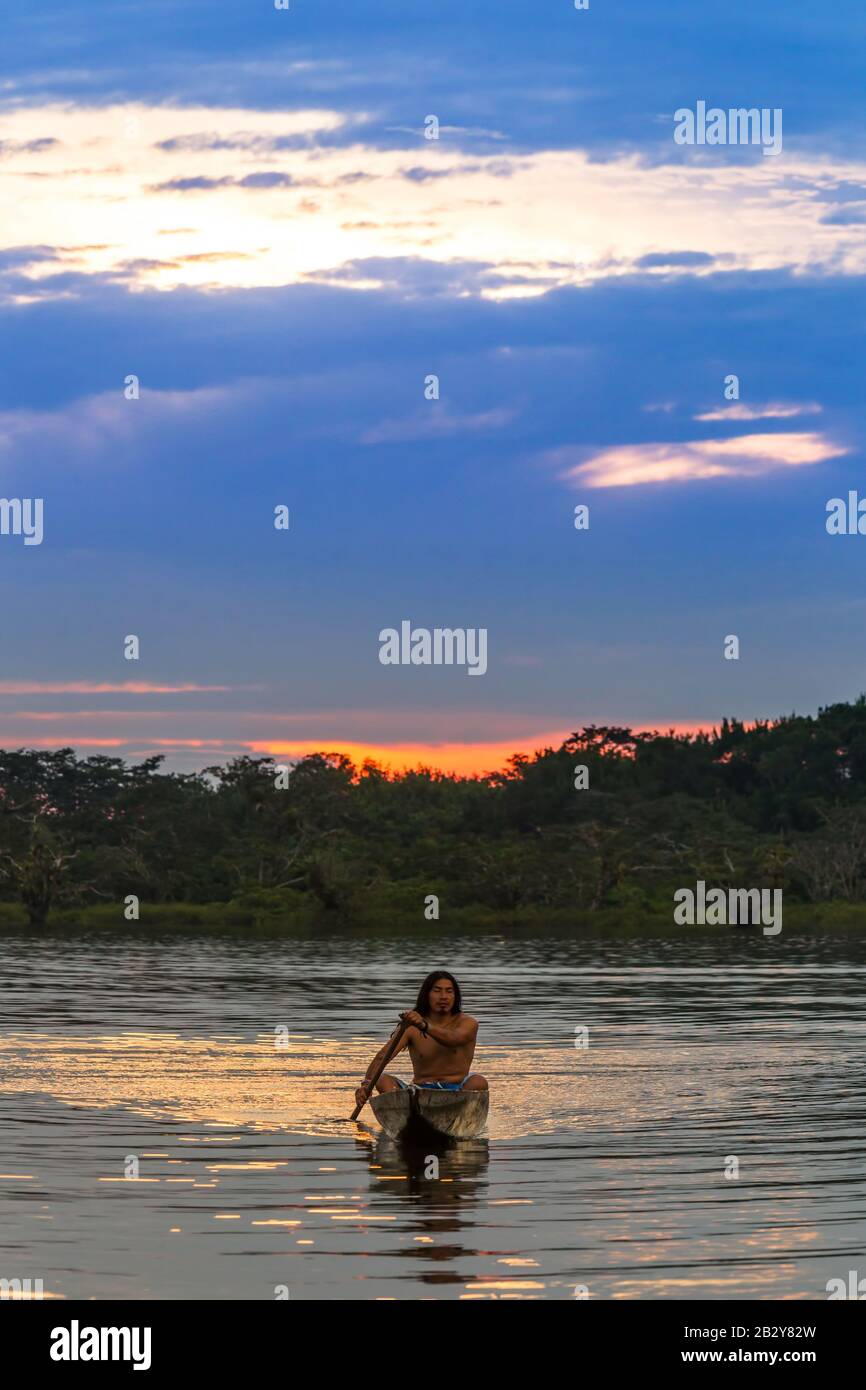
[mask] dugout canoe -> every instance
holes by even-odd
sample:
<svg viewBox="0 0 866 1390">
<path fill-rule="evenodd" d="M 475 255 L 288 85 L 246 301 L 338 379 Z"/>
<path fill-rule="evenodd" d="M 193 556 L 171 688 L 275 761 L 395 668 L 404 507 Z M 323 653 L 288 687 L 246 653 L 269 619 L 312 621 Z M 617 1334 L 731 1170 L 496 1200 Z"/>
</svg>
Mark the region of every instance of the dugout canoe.
<svg viewBox="0 0 866 1390">
<path fill-rule="evenodd" d="M 388 1092 L 374 1096 L 370 1102 L 375 1117 L 388 1135 L 396 1139 L 465 1139 L 478 1137 L 484 1129 L 489 1111 L 489 1090 L 454 1091 L 418 1090 L 413 1088 Z"/>
</svg>

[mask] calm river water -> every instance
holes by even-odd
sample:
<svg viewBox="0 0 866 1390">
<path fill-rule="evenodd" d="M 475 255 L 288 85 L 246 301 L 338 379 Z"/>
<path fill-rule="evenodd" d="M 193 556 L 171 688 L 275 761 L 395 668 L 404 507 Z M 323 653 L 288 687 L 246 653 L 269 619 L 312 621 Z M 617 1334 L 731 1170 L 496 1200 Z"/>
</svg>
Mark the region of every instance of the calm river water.
<svg viewBox="0 0 866 1390">
<path fill-rule="evenodd" d="M 852 933 L 764 936 L 694 927 L 670 936 L 462 937 L 340 935 L 317 940 L 270 936 L 78 933 L 4 936 L 0 948 L 0 1278 L 42 1279 L 45 1294 L 68 1298 L 368 1300 L 639 1298 L 824 1299 L 828 1279 L 866 1272 L 866 1111 L 863 1052 L 866 1035 L 866 939 Z M 489 1137 L 442 1154 L 437 1178 L 381 1135 L 368 1109 L 366 1125 L 348 1123 L 356 1081 L 430 967 L 453 969 L 481 1026 L 477 1063 L 492 1085 Z"/>
</svg>

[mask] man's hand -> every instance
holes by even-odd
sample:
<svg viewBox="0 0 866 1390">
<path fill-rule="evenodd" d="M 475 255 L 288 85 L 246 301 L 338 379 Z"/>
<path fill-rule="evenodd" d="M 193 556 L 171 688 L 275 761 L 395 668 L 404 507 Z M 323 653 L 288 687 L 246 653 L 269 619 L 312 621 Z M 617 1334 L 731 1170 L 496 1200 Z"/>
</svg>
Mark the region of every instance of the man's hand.
<svg viewBox="0 0 866 1390">
<path fill-rule="evenodd" d="M 410 1025 L 418 1028 L 423 1031 L 426 1026 L 426 1020 L 417 1011 L 409 1010 L 400 1014 L 402 1020 Z"/>
<path fill-rule="evenodd" d="M 356 1105 L 361 1105 L 366 1103 L 371 1093 L 372 1089 L 369 1083 L 363 1083 L 355 1090 L 355 1099 Z"/>
</svg>

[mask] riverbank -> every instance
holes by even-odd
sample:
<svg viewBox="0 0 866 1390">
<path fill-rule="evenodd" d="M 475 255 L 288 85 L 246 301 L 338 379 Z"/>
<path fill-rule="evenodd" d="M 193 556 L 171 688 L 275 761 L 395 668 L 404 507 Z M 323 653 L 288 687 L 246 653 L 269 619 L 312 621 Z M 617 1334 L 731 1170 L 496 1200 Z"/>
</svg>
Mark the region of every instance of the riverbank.
<svg viewBox="0 0 866 1390">
<path fill-rule="evenodd" d="M 0 931 L 61 933 L 97 930 L 133 933 L 150 930 L 201 933 L 247 932 L 286 935 L 338 935 L 346 933 L 388 934 L 410 930 L 429 935 L 500 935 L 510 932 L 592 935 L 607 931 L 628 934 L 671 934 L 744 931 L 760 936 L 760 927 L 684 926 L 673 922 L 673 906 L 609 907 L 592 912 L 558 909 L 489 910 L 475 906 L 443 908 L 439 921 L 428 921 L 420 911 L 413 916 L 392 909 L 372 910 L 347 916 L 326 912 L 316 905 L 284 913 L 232 902 L 196 904 L 187 903 L 142 904 L 138 921 L 126 920 L 122 904 L 103 904 L 53 912 L 44 929 L 29 928 L 26 911 L 16 904 L 0 903 Z M 866 931 L 866 903 L 835 902 L 818 904 L 797 902 L 784 905 L 783 930 L 809 931 L 836 930 Z"/>
</svg>

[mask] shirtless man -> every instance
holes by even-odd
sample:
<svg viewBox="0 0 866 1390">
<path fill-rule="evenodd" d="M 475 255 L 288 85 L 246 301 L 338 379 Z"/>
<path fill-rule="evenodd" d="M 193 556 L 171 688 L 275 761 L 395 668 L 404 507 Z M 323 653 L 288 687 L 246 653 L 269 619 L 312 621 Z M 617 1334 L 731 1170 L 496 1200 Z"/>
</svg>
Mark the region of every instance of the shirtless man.
<svg viewBox="0 0 866 1390">
<path fill-rule="evenodd" d="M 448 971 L 434 971 L 422 982 L 415 1008 L 399 1015 L 410 1026 L 404 1031 L 394 1055 L 408 1047 L 413 1065 L 413 1079 L 416 1087 L 441 1090 L 487 1090 L 488 1083 L 484 1076 L 470 1072 L 478 1030 L 477 1020 L 461 1012 L 461 991 L 456 979 Z M 363 1081 L 355 1093 L 356 1105 L 366 1101 L 372 1089 L 370 1080 L 391 1043 L 386 1043 L 370 1063 Z M 383 1072 L 375 1087 L 382 1093 L 406 1088 L 406 1082 Z"/>
</svg>

